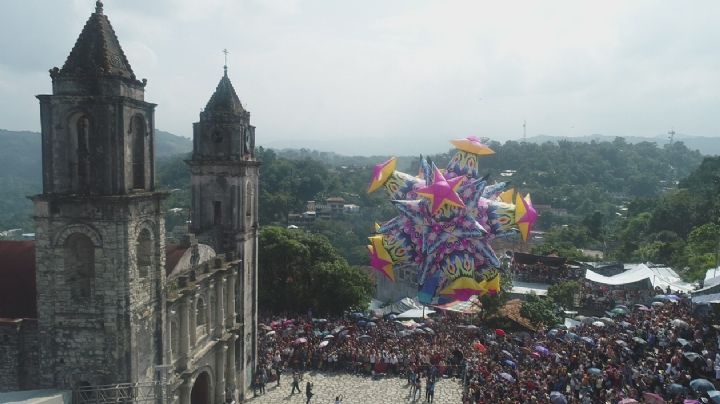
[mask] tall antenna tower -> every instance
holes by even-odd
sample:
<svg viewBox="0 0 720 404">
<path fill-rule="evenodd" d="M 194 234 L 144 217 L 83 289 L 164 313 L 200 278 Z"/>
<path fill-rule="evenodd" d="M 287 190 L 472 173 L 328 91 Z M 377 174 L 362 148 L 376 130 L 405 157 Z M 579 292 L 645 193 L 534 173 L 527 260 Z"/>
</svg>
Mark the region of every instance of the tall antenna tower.
<svg viewBox="0 0 720 404">
<path fill-rule="evenodd" d="M 523 123 L 523 142 L 525 142 L 527 141 L 526 124 L 526 120 L 524 120 Z"/>
<path fill-rule="evenodd" d="M 674 128 L 669 131 L 668 132 L 669 137 L 668 135 L 669 144 L 672 145 L 674 142 L 674 138 L 676 134 Z"/>
</svg>

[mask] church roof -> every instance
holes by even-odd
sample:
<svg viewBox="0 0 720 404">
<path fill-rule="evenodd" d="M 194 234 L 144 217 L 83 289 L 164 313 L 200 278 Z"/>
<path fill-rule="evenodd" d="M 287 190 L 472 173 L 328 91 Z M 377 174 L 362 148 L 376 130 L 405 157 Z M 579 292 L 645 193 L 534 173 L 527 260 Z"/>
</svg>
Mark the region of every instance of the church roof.
<svg viewBox="0 0 720 404">
<path fill-rule="evenodd" d="M 218 112 L 241 113 L 245 111 L 237 94 L 227 74 L 227 68 L 225 68 L 225 72 L 218 85 L 213 95 L 212 95 L 205 108 L 205 112 Z"/>
<path fill-rule="evenodd" d="M 35 257 L 34 241 L 12 241 L 2 240 L 0 244 L 0 282 L 0 318 L 37 318 L 36 302 Z"/>
<path fill-rule="evenodd" d="M 85 25 L 59 74 L 64 75 L 104 75 L 115 76 L 135 80 L 135 75 L 123 51 L 107 16 L 103 14 L 103 5 L 101 1 L 96 1 L 96 11 L 90 16 Z"/>
</svg>

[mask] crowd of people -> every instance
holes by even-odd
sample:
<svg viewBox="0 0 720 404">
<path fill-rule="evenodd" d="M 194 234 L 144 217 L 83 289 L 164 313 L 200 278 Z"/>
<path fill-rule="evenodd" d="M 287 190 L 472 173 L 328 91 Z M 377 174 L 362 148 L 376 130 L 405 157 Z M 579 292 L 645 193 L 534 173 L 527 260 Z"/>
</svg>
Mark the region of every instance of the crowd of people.
<svg viewBox="0 0 720 404">
<path fill-rule="evenodd" d="M 552 284 L 565 280 L 577 280 L 581 279 L 584 272 L 581 268 L 569 265 L 564 263 L 558 266 L 554 266 L 548 265 L 540 261 L 532 264 L 525 264 L 514 262 L 509 266 L 513 274 L 513 279 L 517 281 L 524 282 Z"/>
<path fill-rule="evenodd" d="M 400 322 L 392 316 L 373 319 L 356 314 L 334 319 L 299 319 L 269 318 L 262 324 L 260 373 L 269 380 L 281 377 L 282 372 L 312 370 L 364 374 L 370 377 L 401 376 L 406 378 L 413 398 L 432 402 L 436 379 L 454 377 L 463 386 L 465 403 L 606 403 L 658 402 L 682 403 L 686 400 L 708 400 L 707 390 L 714 390 L 720 374 L 720 333 L 711 324 L 692 318 L 689 299 L 671 298 L 648 305 L 620 306 L 613 310 L 614 318 L 578 318 L 570 330 L 562 326 L 544 331 L 512 333 L 470 324 L 471 320 L 451 314 L 440 315 L 431 319 Z"/>
</svg>

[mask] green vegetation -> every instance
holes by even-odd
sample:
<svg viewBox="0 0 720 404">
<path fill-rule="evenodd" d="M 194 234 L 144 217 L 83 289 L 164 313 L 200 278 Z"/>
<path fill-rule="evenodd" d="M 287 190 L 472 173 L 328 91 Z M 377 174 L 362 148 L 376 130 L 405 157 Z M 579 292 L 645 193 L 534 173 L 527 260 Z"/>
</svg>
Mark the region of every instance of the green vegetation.
<svg viewBox="0 0 720 404">
<path fill-rule="evenodd" d="M 562 321 L 562 319 L 558 314 L 558 308 L 552 298 L 548 297 L 543 298 L 539 297 L 534 294 L 527 295 L 527 300 L 523 302 L 520 310 L 520 314 L 529 320 L 533 325 L 538 326 L 552 327 L 554 325 Z"/>
<path fill-rule="evenodd" d="M 571 280 L 560 282 L 549 287 L 548 290 L 547 296 L 560 306 L 569 309 L 575 306 L 575 296 L 577 296 L 580 291 L 580 285 L 577 281 Z"/>
<path fill-rule="evenodd" d="M 679 187 L 657 199 L 638 199 L 629 205 L 628 218 L 620 224 L 614 235 L 617 241 L 616 257 L 621 260 L 648 261 L 669 265 L 674 268 L 684 270 L 684 275 L 690 280 L 702 279 L 706 270 L 715 266 L 720 247 L 720 157 L 709 157 L 704 159 L 701 165 L 685 179 L 680 182 Z"/>
<path fill-rule="evenodd" d="M 372 282 L 363 270 L 348 265 L 346 261 L 333 247 L 325 237 L 309 233 L 301 229 L 287 229 L 279 227 L 269 226 L 262 229 L 259 242 L 259 304 L 262 310 L 277 312 L 303 313 L 310 309 L 319 314 L 338 314 L 350 309 L 366 307 L 372 294 Z"/>
</svg>

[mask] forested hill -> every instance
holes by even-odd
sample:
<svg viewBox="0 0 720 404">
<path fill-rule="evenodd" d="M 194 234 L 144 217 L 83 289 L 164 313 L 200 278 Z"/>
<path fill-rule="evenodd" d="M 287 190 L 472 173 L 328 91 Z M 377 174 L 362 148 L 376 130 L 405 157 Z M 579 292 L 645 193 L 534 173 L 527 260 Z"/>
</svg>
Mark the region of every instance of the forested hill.
<svg viewBox="0 0 720 404">
<path fill-rule="evenodd" d="M 679 182 L 698 182 L 689 176 L 702 162 L 700 152 L 689 150 L 681 141 L 660 147 L 648 142 L 631 144 L 618 137 L 611 142 L 548 142 L 543 144 L 512 142 L 490 144 L 497 154 L 480 159 L 481 172 L 489 174 L 493 181 L 508 180 L 524 193 L 530 192 L 536 205 L 545 205 L 536 229 L 569 228 L 583 234 L 570 237 L 580 247 L 598 248 L 628 214 L 628 209 L 634 209 L 637 198 L 654 201 L 665 194 L 674 194 Z M 287 224 L 287 214 L 304 212 L 307 200 L 319 200 L 333 196 L 342 196 L 346 201 L 361 206 L 361 214 L 334 222 L 318 221 L 311 230 L 326 235 L 352 264 L 362 263 L 366 256 L 364 245 L 374 222 L 387 220 L 397 214 L 381 190 L 369 196 L 365 191 L 374 165 L 389 156 L 365 157 L 349 157 L 307 150 L 288 150 L 276 151 L 259 147 L 256 154 L 262 161 L 260 191 L 260 224 Z M 30 133 L 9 134 L 0 131 L 0 184 L 3 190 L 0 200 L 0 230 L 19 227 L 32 232 L 31 205 L 26 196 L 40 191 L 40 154 L 39 135 Z M 189 173 L 184 161 L 191 146 L 189 139 L 174 137 L 181 153 L 158 159 L 157 166 L 158 185 L 175 190 L 168 201 L 168 208 L 188 208 Z M 400 157 L 400 166 L 404 172 L 416 173 L 420 156 Z M 429 157 L 443 168 L 454 151 Z M 628 245 L 624 249 L 631 258 L 640 246 Z M 159 157 L 163 154 L 159 134 L 157 147 Z M 185 220 L 186 214 L 174 221 L 169 219 L 168 225 Z"/>
<path fill-rule="evenodd" d="M 490 143 L 496 154 L 481 159 L 480 167 L 488 172 L 494 180 L 509 180 L 524 192 L 531 192 L 536 204 L 548 204 L 555 208 L 567 209 L 571 213 L 585 215 L 597 210 L 606 213 L 616 212 L 618 206 L 637 197 L 653 197 L 673 188 L 678 181 L 688 176 L 702 162 L 702 155 L 697 151 L 692 151 L 680 142 L 660 147 L 648 142 L 629 144 L 620 137 L 610 142 L 594 142 L 586 143 L 563 141 L 539 144 L 509 141 L 503 144 Z M 444 165 L 454 152 L 434 156 L 440 166 Z"/>
<path fill-rule="evenodd" d="M 689 148 L 693 150 L 699 150 L 702 154 L 707 156 L 720 155 L 720 139 L 716 137 L 710 137 L 675 134 L 673 140 L 682 142 Z M 545 135 L 540 135 L 528 137 L 526 141 L 540 144 L 548 142 L 568 141 L 589 143 L 590 142 L 611 142 L 617 137 L 605 135 L 595 134 L 594 135 L 573 137 L 564 137 Z M 661 146 L 670 143 L 669 135 L 660 135 L 653 137 L 647 137 L 629 136 L 623 137 L 627 143 L 635 143 L 651 142 Z"/>
<path fill-rule="evenodd" d="M 32 207 L 31 203 L 26 197 L 40 192 L 42 167 L 41 154 L 41 141 L 39 133 L 27 131 L 11 131 L 0 129 L 0 231 L 15 228 L 22 228 L 26 231 L 31 232 L 33 227 L 30 218 Z M 156 129 L 155 140 L 156 159 L 160 160 L 176 156 L 180 153 L 188 153 L 192 148 L 192 143 L 190 139 L 174 135 Z"/>
</svg>

